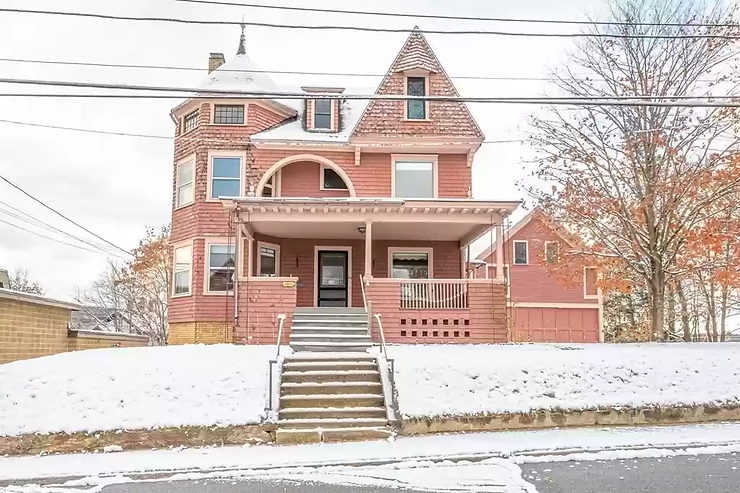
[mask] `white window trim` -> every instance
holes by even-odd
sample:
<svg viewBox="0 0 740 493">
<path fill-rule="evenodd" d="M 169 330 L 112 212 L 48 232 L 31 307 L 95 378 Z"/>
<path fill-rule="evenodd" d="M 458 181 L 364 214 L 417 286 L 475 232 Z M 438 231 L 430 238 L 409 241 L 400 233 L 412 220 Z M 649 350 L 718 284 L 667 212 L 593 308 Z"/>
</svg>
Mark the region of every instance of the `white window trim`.
<svg viewBox="0 0 740 493">
<path fill-rule="evenodd" d="M 264 247 L 272 249 L 275 251 L 276 258 L 275 261 L 275 277 L 280 277 L 281 259 L 281 246 L 277 244 L 269 243 L 270 242 L 257 241 L 257 271 L 256 275 L 260 277 L 262 276 L 261 267 L 261 248 Z"/>
<path fill-rule="evenodd" d="M 544 254 L 545 260 L 548 264 L 549 263 L 548 252 L 548 245 L 550 244 L 554 244 L 558 245 L 556 254 L 559 256 L 560 250 L 560 242 L 555 240 L 546 240 L 544 243 Z M 556 260 L 557 262 L 557 257 Z"/>
<path fill-rule="evenodd" d="M 524 266 L 529 265 L 529 261 L 530 257 L 529 255 L 528 240 L 514 240 L 512 243 L 512 264 L 516 266 Z M 516 263 L 516 243 L 524 243 L 526 246 L 526 263 Z"/>
<path fill-rule="evenodd" d="M 318 308 L 318 302 L 319 264 L 319 251 L 344 251 L 348 252 L 347 257 L 348 264 L 347 269 L 347 303 L 348 307 L 352 307 L 352 283 L 354 277 L 352 273 L 352 247 L 348 246 L 314 246 L 314 257 L 313 255 L 314 265 L 313 290 L 314 294 L 313 299 L 313 306 Z"/>
<path fill-rule="evenodd" d="M 598 281 L 598 272 L 595 267 L 589 267 L 583 266 L 583 291 L 584 299 L 595 299 L 597 300 L 601 298 L 601 291 L 597 284 L 596 290 L 596 294 L 592 295 L 587 294 L 586 272 L 590 269 L 596 271 L 596 281 Z"/>
<path fill-rule="evenodd" d="M 392 278 L 392 261 L 394 253 L 424 253 L 428 255 L 429 269 L 429 279 L 434 279 L 433 264 L 434 266 L 433 257 L 433 248 L 405 247 L 388 247 L 388 278 Z"/>
<path fill-rule="evenodd" d="M 193 292 L 193 278 L 194 280 L 193 271 L 193 241 L 188 241 L 186 242 L 180 242 L 173 245 L 173 258 L 172 270 L 173 268 L 172 287 L 171 298 L 178 298 L 192 296 Z M 190 248 L 190 259 L 189 270 L 190 274 L 189 279 L 189 288 L 187 293 L 175 293 L 176 284 L 175 281 L 177 272 L 183 272 L 177 270 L 176 255 L 176 251 L 183 248 Z"/>
<path fill-rule="evenodd" d="M 247 125 L 248 121 L 248 111 L 249 107 L 247 102 L 246 104 L 243 100 L 220 100 L 218 101 L 212 101 L 210 104 L 210 119 L 209 124 L 211 125 L 231 127 L 242 127 Z M 241 124 L 235 124 L 215 123 L 215 106 L 244 106 L 244 122 Z"/>
<path fill-rule="evenodd" d="M 404 81 L 404 95 L 408 95 L 408 78 L 425 78 L 425 95 L 430 97 L 430 80 L 429 73 L 425 71 L 416 74 L 415 71 L 410 71 L 405 74 Z M 404 108 L 403 109 L 404 121 L 413 122 L 427 122 L 431 121 L 430 114 L 430 100 L 425 100 L 425 114 L 426 118 L 422 119 L 414 119 L 408 118 L 408 101 L 403 101 Z"/>
<path fill-rule="evenodd" d="M 338 100 L 330 99 L 330 128 L 317 128 L 315 125 L 315 105 L 316 99 L 310 99 L 310 109 L 309 113 L 310 117 L 310 125 L 307 125 L 310 131 L 319 132 L 332 133 L 337 131 L 335 128 L 336 112 L 336 108 L 338 104 Z"/>
<path fill-rule="evenodd" d="M 211 291 L 209 282 L 210 278 L 210 272 L 211 268 L 210 263 L 210 247 L 213 245 L 221 245 L 225 246 L 230 245 L 235 248 L 235 255 L 239 256 L 238 248 L 236 248 L 236 238 L 232 238 L 231 241 L 224 237 L 218 238 L 206 238 L 204 245 L 204 277 L 203 294 L 211 296 L 220 296 L 233 295 L 233 290 L 221 291 Z M 234 270 L 236 279 L 238 266 L 236 264 Z"/>
<path fill-rule="evenodd" d="M 226 158 L 241 157 L 240 166 L 240 196 L 245 196 L 245 173 L 246 151 L 236 151 L 224 150 L 222 151 L 208 151 L 208 170 L 207 189 L 206 202 L 219 202 L 219 199 L 215 198 L 211 198 L 213 174 L 213 159 L 222 157 Z"/>
<path fill-rule="evenodd" d="M 195 202 L 196 155 L 195 152 L 177 162 L 175 173 L 175 210 L 191 205 Z M 179 189 L 183 184 L 179 180 L 179 173 L 180 167 L 188 163 L 192 163 L 192 181 L 191 181 L 193 188 L 193 199 L 189 202 L 183 204 L 179 204 Z"/>
<path fill-rule="evenodd" d="M 433 197 L 428 198 L 438 198 L 439 193 L 438 192 L 438 155 L 405 154 L 391 154 L 391 197 L 395 198 L 395 170 L 396 162 L 431 162 L 433 165 Z"/>
<path fill-rule="evenodd" d="M 188 112 L 183 115 L 181 121 L 182 131 L 180 135 L 184 135 L 193 131 L 199 127 L 198 121 L 200 116 L 200 108 L 198 107 Z M 193 113 L 197 113 L 196 118 L 196 125 L 189 130 L 185 130 L 185 122 L 188 116 L 192 115 Z"/>
<path fill-rule="evenodd" d="M 262 193 L 264 193 L 264 190 L 268 187 L 272 187 L 272 197 L 280 197 L 281 185 L 282 168 L 275 172 L 272 176 L 273 182 L 271 186 L 268 181 L 263 188 Z"/>
<path fill-rule="evenodd" d="M 324 164 L 321 164 L 320 167 L 319 180 L 320 178 L 319 189 L 322 191 L 348 191 L 349 189 L 346 183 L 344 183 L 345 188 L 340 189 L 338 188 L 324 188 L 324 172 L 328 169 L 336 173 L 336 170 Z M 344 179 L 337 173 L 340 178 L 344 182 Z"/>
</svg>

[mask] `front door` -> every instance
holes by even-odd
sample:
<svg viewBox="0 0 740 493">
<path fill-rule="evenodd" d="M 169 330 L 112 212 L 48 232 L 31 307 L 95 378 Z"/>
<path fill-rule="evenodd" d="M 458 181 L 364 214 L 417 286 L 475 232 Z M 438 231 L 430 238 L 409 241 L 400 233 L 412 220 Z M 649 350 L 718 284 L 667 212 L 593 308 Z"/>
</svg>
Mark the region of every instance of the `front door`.
<svg viewBox="0 0 740 493">
<path fill-rule="evenodd" d="M 318 307 L 348 307 L 348 251 L 318 251 L 318 278 L 317 282 L 318 296 Z"/>
</svg>

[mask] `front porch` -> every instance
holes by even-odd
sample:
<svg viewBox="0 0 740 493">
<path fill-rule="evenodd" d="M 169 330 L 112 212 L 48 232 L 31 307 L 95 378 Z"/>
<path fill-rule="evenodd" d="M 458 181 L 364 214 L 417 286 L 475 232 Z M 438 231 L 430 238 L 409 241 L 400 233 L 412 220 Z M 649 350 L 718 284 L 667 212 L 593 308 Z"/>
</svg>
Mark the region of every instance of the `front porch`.
<svg viewBox="0 0 740 493">
<path fill-rule="evenodd" d="M 237 225 L 237 257 L 235 343 L 275 343 L 279 326 L 278 315 L 285 314 L 283 344 L 289 340 L 293 312 L 297 308 L 361 308 L 368 312 L 373 339 L 379 337 L 378 321 L 373 315 L 380 314 L 386 341 L 401 343 L 444 343 L 505 342 L 507 337 L 505 280 L 501 271 L 492 279 L 471 279 L 469 244 L 493 230 L 500 230 L 504 219 L 518 203 L 463 200 L 322 199 L 249 198 L 224 201 L 226 208 L 235 214 Z"/>
</svg>

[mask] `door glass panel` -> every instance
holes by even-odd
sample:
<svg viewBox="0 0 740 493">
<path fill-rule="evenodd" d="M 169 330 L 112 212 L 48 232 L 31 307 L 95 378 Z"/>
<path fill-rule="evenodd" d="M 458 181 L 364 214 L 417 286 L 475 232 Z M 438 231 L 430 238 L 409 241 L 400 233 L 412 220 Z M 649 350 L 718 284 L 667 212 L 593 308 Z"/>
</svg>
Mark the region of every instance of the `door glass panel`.
<svg viewBox="0 0 740 493">
<path fill-rule="evenodd" d="M 346 253 L 341 253 L 321 252 L 321 285 L 327 287 L 344 287 L 346 283 Z"/>
</svg>

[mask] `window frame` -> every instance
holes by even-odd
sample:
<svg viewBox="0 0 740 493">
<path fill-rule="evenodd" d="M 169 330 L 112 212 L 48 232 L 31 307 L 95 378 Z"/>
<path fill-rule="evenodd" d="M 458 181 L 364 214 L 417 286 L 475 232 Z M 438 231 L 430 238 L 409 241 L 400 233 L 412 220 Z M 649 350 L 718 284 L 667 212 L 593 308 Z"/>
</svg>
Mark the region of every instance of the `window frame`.
<svg viewBox="0 0 740 493">
<path fill-rule="evenodd" d="M 334 99 L 326 98 L 315 98 L 310 100 L 310 126 L 309 130 L 317 132 L 326 132 L 330 133 L 335 132 L 335 124 L 336 112 L 335 108 L 337 103 Z M 329 101 L 330 105 L 329 121 L 330 125 L 328 128 L 324 128 L 316 127 L 316 102 L 320 99 L 326 99 Z"/>
<path fill-rule="evenodd" d="M 529 253 L 528 240 L 512 240 L 512 264 L 516 266 L 525 266 L 529 265 L 529 257 L 530 259 Z M 516 255 L 516 245 L 520 243 L 526 244 L 525 245 L 526 262 L 522 263 L 517 262 Z"/>
<path fill-rule="evenodd" d="M 257 246 L 256 253 L 257 258 L 256 265 L 256 271 L 255 275 L 258 277 L 280 277 L 281 259 L 281 246 L 277 244 L 266 242 L 260 241 L 256 241 Z M 276 257 L 275 262 L 275 276 L 263 276 L 261 270 L 261 251 L 262 247 L 273 249 L 275 252 Z"/>
<path fill-rule="evenodd" d="M 596 300 L 600 299 L 601 295 L 601 291 L 598 285 L 598 279 L 599 277 L 597 268 L 595 267 L 583 266 L 583 291 L 584 299 L 592 299 Z M 594 270 L 596 276 L 595 280 L 596 294 L 588 294 L 587 290 L 586 273 L 589 270 Z"/>
<path fill-rule="evenodd" d="M 429 73 L 407 73 L 404 78 L 404 95 L 408 95 L 409 78 L 419 78 L 424 79 L 424 97 L 429 97 L 430 88 Z M 425 118 L 421 119 L 409 118 L 409 99 L 404 102 L 404 121 L 415 122 L 426 122 L 431 121 L 429 112 L 430 110 L 429 100 L 425 100 L 424 103 Z"/>
<path fill-rule="evenodd" d="M 182 243 L 177 243 L 173 245 L 173 262 L 172 267 L 173 271 L 172 284 L 171 298 L 176 298 L 192 296 L 193 292 L 193 242 L 184 242 Z M 188 292 L 176 293 L 176 277 L 178 272 L 183 272 L 186 270 L 182 269 L 178 270 L 176 261 L 177 257 L 177 251 L 186 248 L 188 248 L 190 252 L 188 270 L 190 274 L 189 275 Z"/>
<path fill-rule="evenodd" d="M 208 166 L 206 200 L 208 202 L 219 202 L 220 198 L 212 198 L 213 168 L 213 162 L 214 158 L 240 158 L 239 189 L 240 193 L 240 197 L 245 195 L 245 173 L 246 151 L 230 151 L 226 150 L 220 151 L 212 151 L 208 150 Z"/>
<path fill-rule="evenodd" d="M 203 294 L 205 295 L 222 296 L 233 295 L 234 290 L 214 291 L 210 289 L 211 257 L 211 246 L 229 246 L 234 248 L 234 266 L 233 270 L 234 274 L 234 285 L 236 282 L 239 267 L 238 262 L 239 250 L 236 244 L 236 238 L 232 238 L 232 241 L 228 241 L 224 236 L 220 238 L 210 238 L 205 240 L 204 247 L 204 279 Z"/>
<path fill-rule="evenodd" d="M 177 162 L 175 173 L 175 210 L 194 204 L 195 200 L 195 189 L 196 167 L 196 154 L 191 155 L 186 157 Z M 192 185 L 193 190 L 191 202 L 181 203 L 179 202 L 180 196 L 180 188 L 188 184 Z M 191 163 L 192 167 L 191 181 L 184 184 L 180 182 L 180 167 Z"/>
<path fill-rule="evenodd" d="M 434 279 L 434 271 L 433 267 L 434 263 L 433 253 L 434 249 L 431 247 L 426 248 L 424 247 L 388 247 L 388 270 L 387 274 L 389 279 L 401 279 L 392 277 L 393 269 L 393 256 L 398 253 L 415 254 L 427 254 L 428 258 L 428 267 L 429 275 L 428 279 Z"/>
<path fill-rule="evenodd" d="M 211 125 L 236 126 L 241 126 L 246 125 L 247 121 L 247 105 L 243 103 L 233 102 L 220 102 L 216 103 L 213 103 L 211 107 Z M 241 123 L 224 123 L 216 122 L 216 111 L 217 107 L 242 107 L 243 114 Z"/>
<path fill-rule="evenodd" d="M 262 196 L 265 197 L 264 193 L 268 186 L 271 191 L 272 195 L 269 196 L 273 198 L 280 197 L 281 180 L 282 168 L 274 173 L 268 180 L 265 184 L 262 191 Z"/>
<path fill-rule="evenodd" d="M 182 131 L 181 135 L 187 134 L 197 128 L 198 128 L 200 107 L 182 116 Z M 189 118 L 194 116 L 194 124 L 189 130 L 187 127 L 187 122 Z"/>
<path fill-rule="evenodd" d="M 558 259 L 560 255 L 560 242 L 556 240 L 546 240 L 544 243 L 544 256 L 546 263 L 550 264 L 557 263 Z M 555 258 L 551 261 L 549 257 L 548 250 L 548 246 L 551 244 L 557 245 L 556 246 Z"/>
<path fill-rule="evenodd" d="M 321 164 L 319 177 L 320 181 L 319 186 L 319 190 L 324 191 L 349 191 L 349 188 L 343 177 L 333 168 L 324 164 Z M 330 170 L 336 174 L 341 179 L 344 184 L 344 188 L 327 188 L 324 186 L 325 180 L 325 174 L 326 170 Z"/>
<path fill-rule="evenodd" d="M 410 199 L 422 200 L 426 198 L 431 199 L 438 198 L 439 194 L 438 165 L 438 155 L 404 154 L 391 154 L 391 198 L 404 198 L 402 197 L 396 197 L 396 162 L 413 162 L 432 163 L 433 183 L 433 197 L 418 198 Z"/>
</svg>

